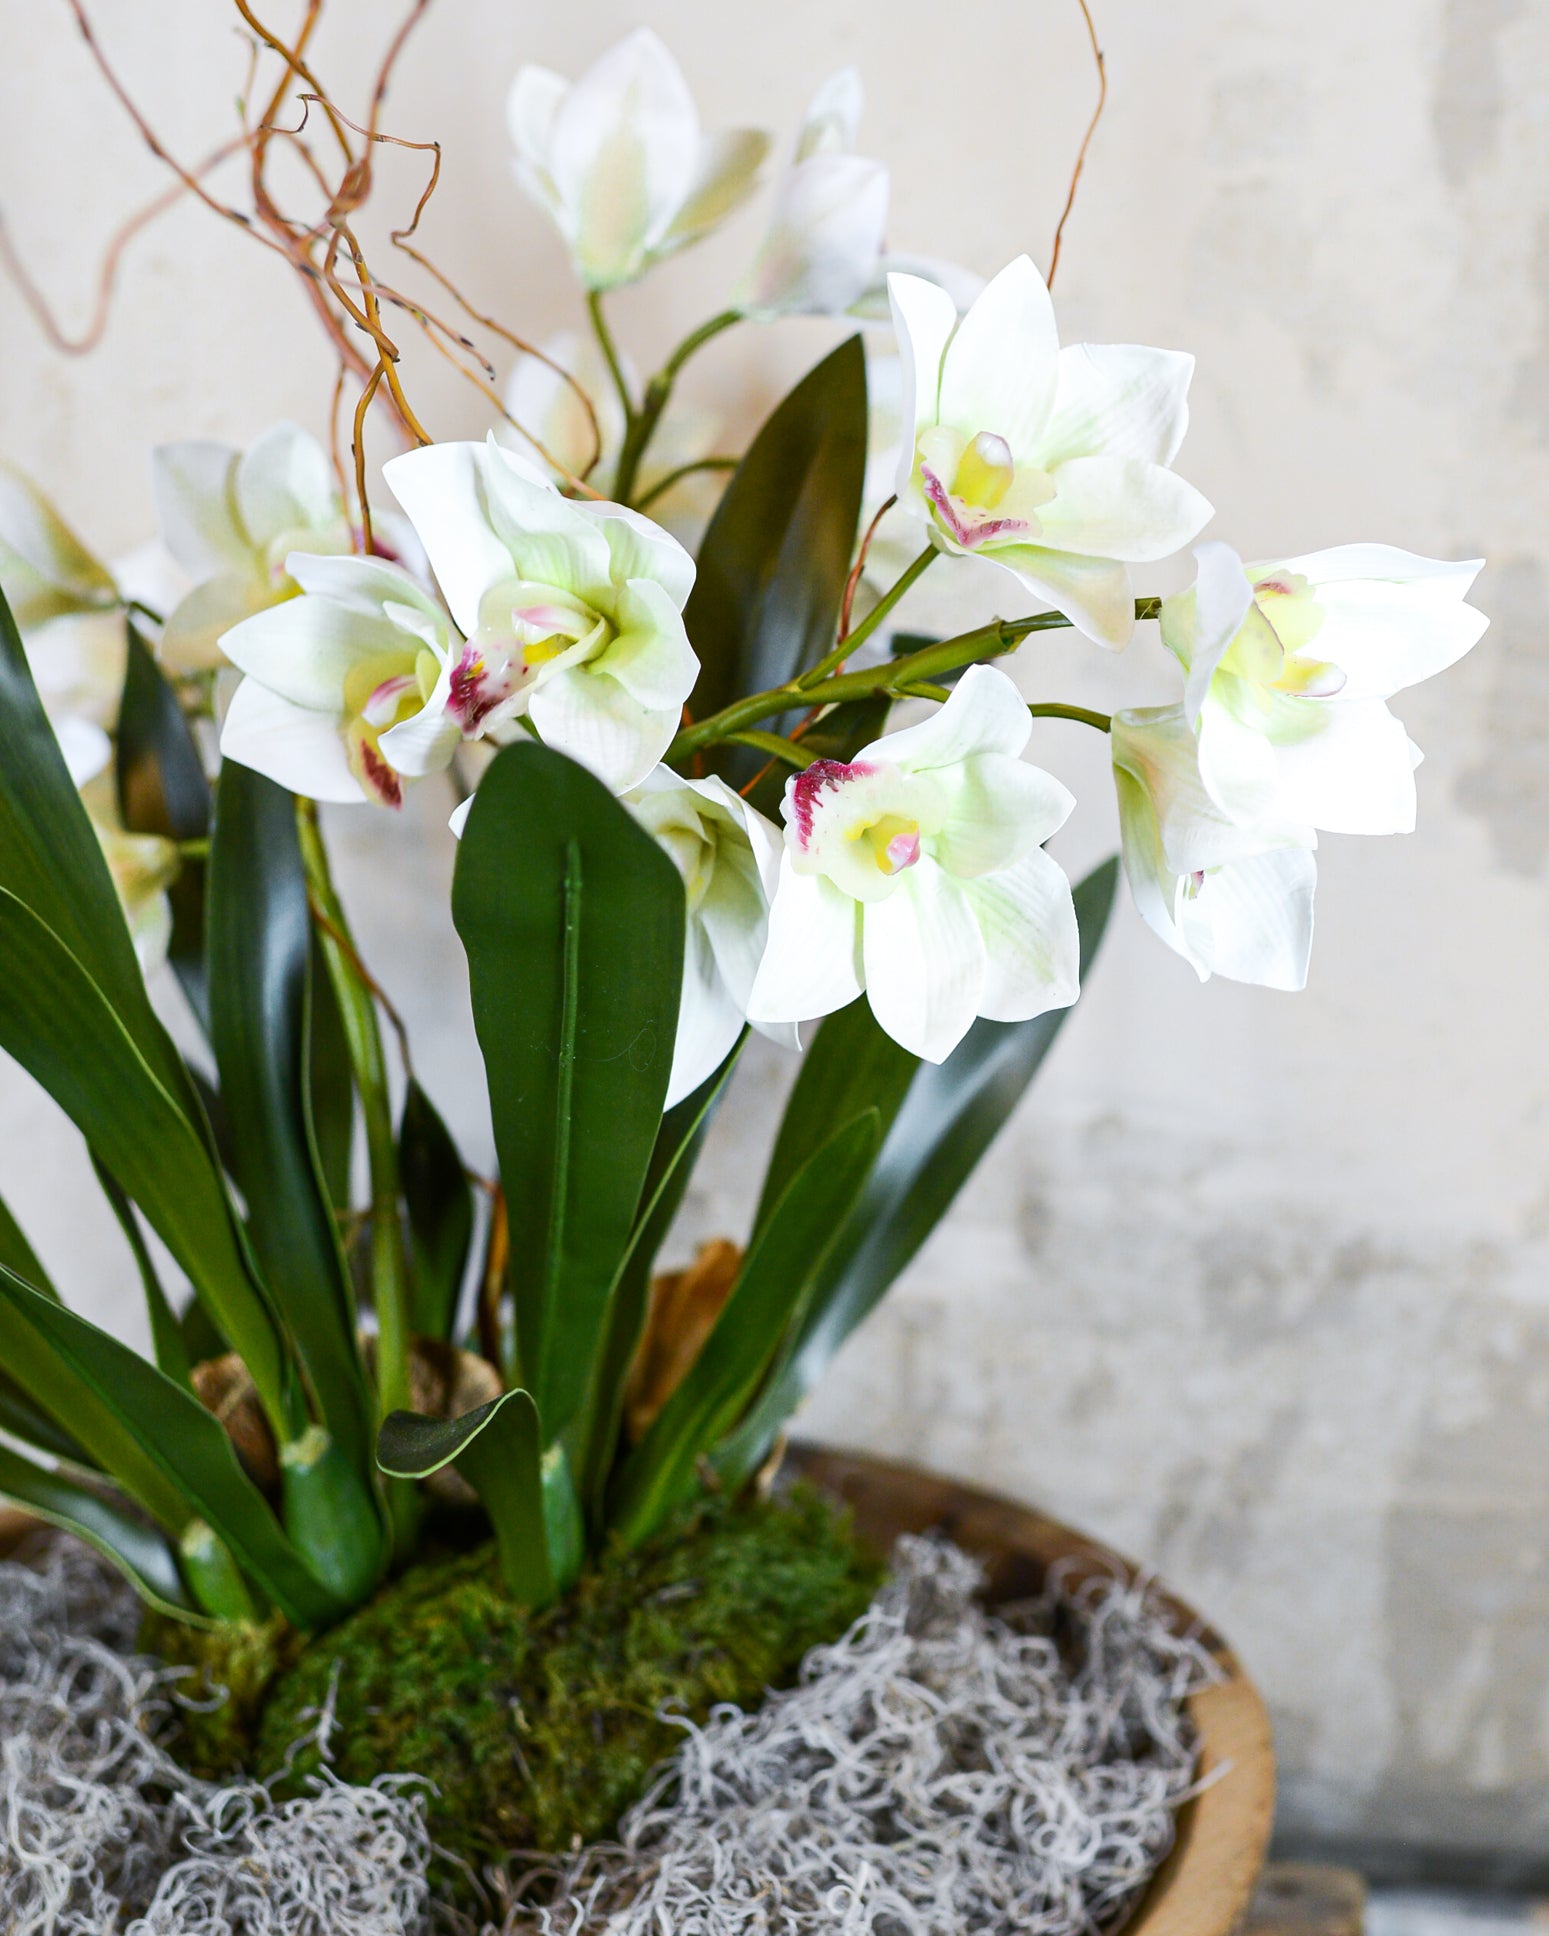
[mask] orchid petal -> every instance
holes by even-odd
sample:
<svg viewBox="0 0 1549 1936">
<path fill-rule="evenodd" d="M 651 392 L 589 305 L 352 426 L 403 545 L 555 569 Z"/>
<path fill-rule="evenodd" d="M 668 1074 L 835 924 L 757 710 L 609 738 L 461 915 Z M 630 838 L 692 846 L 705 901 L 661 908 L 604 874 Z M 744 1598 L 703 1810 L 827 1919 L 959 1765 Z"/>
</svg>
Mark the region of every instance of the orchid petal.
<svg viewBox="0 0 1549 1936">
<path fill-rule="evenodd" d="M 248 677 L 239 685 L 226 714 L 220 745 L 223 756 L 256 770 L 295 793 L 323 802 L 362 803 L 367 797 L 351 770 L 336 718 L 297 705 Z"/>
<path fill-rule="evenodd" d="M 854 148 L 864 107 L 864 86 L 858 67 L 848 66 L 831 75 L 821 84 L 807 108 L 797 140 L 794 160 L 799 164 L 815 156 L 826 154 L 847 154 Z"/>
<path fill-rule="evenodd" d="M 868 999 L 878 1024 L 900 1045 L 925 1060 L 939 1063 L 957 1046 L 977 1015 L 986 972 L 986 944 L 966 886 L 929 860 L 923 860 L 902 878 L 898 892 L 864 907 L 863 954 Z"/>
<path fill-rule="evenodd" d="M 414 641 L 380 612 L 355 611 L 327 597 L 306 596 L 283 601 L 250 616 L 223 635 L 223 645 L 230 662 L 293 705 L 338 717 L 345 678 L 358 664 L 391 654 L 413 660 Z"/>
<path fill-rule="evenodd" d="M 835 1012 L 857 998 L 863 990 L 861 911 L 858 904 L 821 877 L 796 875 L 787 857 L 782 862 L 779 883 L 770 911 L 768 943 L 748 1003 L 748 1017 L 756 1025 L 800 1022 Z"/>
<path fill-rule="evenodd" d="M 634 579 L 621 589 L 616 602 L 617 632 L 596 667 L 614 679 L 643 706 L 669 716 L 675 729 L 682 709 L 697 679 L 699 663 L 688 640 L 680 613 L 667 590 L 650 579 Z"/>
<path fill-rule="evenodd" d="M 158 647 L 158 658 L 166 669 L 181 672 L 217 669 L 226 662 L 222 641 L 233 628 L 254 613 L 270 605 L 272 589 L 247 573 L 225 572 L 204 581 L 183 597 L 166 618 Z"/>
<path fill-rule="evenodd" d="M 902 371 L 901 419 L 903 434 L 896 491 L 905 498 L 916 473 L 915 444 L 920 428 L 936 423 L 943 356 L 958 320 L 956 307 L 947 293 L 934 283 L 911 275 L 889 275 L 888 288 L 892 317 L 900 348 Z"/>
<path fill-rule="evenodd" d="M 1052 1009 L 1071 1006 L 1079 994 L 1080 941 L 1070 885 L 1062 869 L 1038 846 L 992 875 L 964 883 L 964 890 L 979 924 L 985 947 L 985 969 L 977 1013 L 1000 1022 L 1024 1021 Z"/>
<path fill-rule="evenodd" d="M 1054 399 L 1059 345 L 1053 310 L 1046 286 L 1030 259 L 1024 255 L 1013 260 L 993 278 L 963 317 L 945 351 L 941 369 L 939 420 L 972 436 L 985 430 L 1004 438 L 1018 464 L 1034 457 Z"/>
<path fill-rule="evenodd" d="M 1184 593 L 1163 601 L 1159 618 L 1162 640 L 1186 668 L 1185 711 L 1197 726 L 1214 674 L 1243 624 L 1253 603 L 1251 581 L 1235 550 L 1218 540 L 1209 540 L 1195 548 L 1196 574 L 1195 584 Z"/>
<path fill-rule="evenodd" d="M 15 621 L 22 630 L 62 614 L 115 606 L 119 595 L 111 574 L 79 541 L 50 501 L 31 480 L 13 466 L 0 461 L 0 574 Z"/>
<path fill-rule="evenodd" d="M 975 754 L 998 754 L 1014 759 L 1025 749 L 1031 733 L 1031 718 L 1021 694 L 1006 673 L 988 665 L 972 665 L 965 670 L 945 703 L 919 723 L 875 740 L 857 756 L 858 761 L 884 760 L 911 771 L 920 772 L 951 766 Z"/>
<path fill-rule="evenodd" d="M 696 170 L 683 202 L 662 240 L 662 252 L 687 245 L 716 227 L 741 205 L 757 186 L 757 178 L 769 148 L 769 137 L 761 131 L 741 129 L 720 132 L 703 138 Z"/>
<path fill-rule="evenodd" d="M 239 518 L 253 545 L 263 547 L 286 532 L 324 526 L 340 519 L 337 489 L 329 457 L 318 439 L 293 423 L 281 421 L 262 434 L 239 458 L 231 481 Z"/>
<path fill-rule="evenodd" d="M 691 923 L 686 940 L 683 979 L 672 1064 L 664 1107 L 671 1108 L 707 1081 L 731 1051 L 745 1023 L 743 1011 L 726 986 L 704 930 Z"/>
<path fill-rule="evenodd" d="M 1305 986 L 1312 939 L 1316 865 L 1312 852 L 1293 846 L 1242 859 L 1207 875 L 1196 900 L 1186 906 L 1182 928 L 1209 971 L 1237 981 L 1295 993 Z M 1192 930 L 1208 921 L 1208 943 L 1203 946 Z"/>
<path fill-rule="evenodd" d="M 1153 562 L 1170 556 L 1194 539 L 1213 514 L 1211 505 L 1195 488 L 1169 469 L 1143 459 L 1103 455 L 1072 458 L 1052 472 L 1057 495 L 1038 510 L 1041 545 L 1079 554 L 1129 562 Z"/>
<path fill-rule="evenodd" d="M 1191 354 L 1141 346 L 1077 344 L 1059 350 L 1054 404 L 1039 439 L 1038 462 L 1046 471 L 1077 457 L 1099 454 L 1169 465 L 1176 456 L 1188 425 L 1187 394 L 1195 363 Z"/>
<path fill-rule="evenodd" d="M 1332 832 L 1375 835 L 1414 831 L 1416 798 L 1410 743 L 1402 725 L 1379 699 L 1328 702 L 1301 701 L 1302 708 L 1317 707 L 1319 729 L 1296 741 L 1276 743 L 1273 749 L 1279 784 L 1277 806 L 1284 816 Z"/>
<path fill-rule="evenodd" d="M 1132 584 L 1127 567 L 1122 563 L 1029 545 L 1003 546 L 977 554 L 986 561 L 1011 571 L 1034 597 L 1055 607 L 1079 630 L 1096 643 L 1114 650 L 1122 649 L 1132 636 L 1135 622 Z"/>
<path fill-rule="evenodd" d="M 235 497 L 235 474 L 241 453 L 227 445 L 210 441 L 191 441 L 160 446 L 153 451 L 151 461 L 152 494 L 162 540 L 180 567 L 200 580 L 234 568 L 246 573 L 252 570 L 252 544 L 240 520 Z"/>
<path fill-rule="evenodd" d="M 567 506 L 598 528 L 606 542 L 611 576 L 617 582 L 649 579 L 666 591 L 673 606 L 682 611 L 696 578 L 694 559 L 675 538 L 642 514 L 621 505 L 577 500 Z"/>
<path fill-rule="evenodd" d="M 737 300 L 746 314 L 763 321 L 784 314 L 830 315 L 843 313 L 865 293 L 879 260 L 887 218 L 890 178 L 882 163 L 847 154 L 823 153 L 804 161 L 789 171 L 779 187 L 770 225 Z"/>
<path fill-rule="evenodd" d="M 112 758 L 112 742 L 103 727 L 76 715 L 66 715 L 53 722 L 56 737 L 73 785 L 79 790 L 107 768 Z"/>
<path fill-rule="evenodd" d="M 594 667 L 569 668 L 533 689 L 528 705 L 529 715 L 545 742 L 585 766 L 617 794 L 639 783 L 661 759 L 677 728 L 677 713 L 656 712 L 640 703 L 615 679 Z"/>
<path fill-rule="evenodd" d="M 1032 764 L 997 754 L 966 757 L 948 781 L 948 816 L 931 841 L 932 855 L 959 878 L 973 878 L 1010 867 L 1030 850 L 1041 846 L 1066 820 L 1075 807 L 1074 798 L 1058 780 Z"/>
<path fill-rule="evenodd" d="M 1444 670 L 1466 655 L 1488 627 L 1488 616 L 1461 600 L 1480 562 L 1437 569 L 1436 574 L 1406 583 L 1348 578 L 1317 579 L 1308 568 L 1334 555 L 1326 552 L 1313 559 L 1288 561 L 1284 569 L 1308 575 L 1324 617 L 1316 636 L 1316 654 L 1333 662 L 1346 677 L 1339 699 L 1385 698 Z M 1370 552 L 1386 548 L 1361 546 L 1348 549 Z"/>
<path fill-rule="evenodd" d="M 508 94 L 506 114 L 508 130 L 520 159 L 533 169 L 545 174 L 557 115 L 571 85 L 564 77 L 537 64 L 527 64 L 518 70 Z"/>
</svg>

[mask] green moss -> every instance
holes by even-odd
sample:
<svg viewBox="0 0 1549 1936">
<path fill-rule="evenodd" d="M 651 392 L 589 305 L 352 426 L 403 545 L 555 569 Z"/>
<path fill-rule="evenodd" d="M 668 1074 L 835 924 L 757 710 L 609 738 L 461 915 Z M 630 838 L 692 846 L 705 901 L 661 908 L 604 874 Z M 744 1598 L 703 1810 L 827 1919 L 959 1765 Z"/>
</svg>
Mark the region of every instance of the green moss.
<svg viewBox="0 0 1549 1936">
<path fill-rule="evenodd" d="M 299 1657 L 306 1642 L 279 1614 L 260 1624 L 225 1623 L 207 1631 L 163 1615 L 148 1611 L 142 1623 L 138 1642 L 142 1651 L 192 1670 L 179 1691 L 195 1705 L 179 1709 L 171 1746 L 185 1766 L 202 1777 L 220 1780 L 248 1763 L 268 1691 L 277 1675 Z"/>
<path fill-rule="evenodd" d="M 656 1716 L 667 1703 L 701 1721 L 718 1701 L 756 1705 L 767 1688 L 788 1685 L 808 1648 L 837 1636 L 865 1608 L 881 1574 L 837 1507 L 800 1487 L 782 1501 L 706 1506 L 671 1535 L 638 1552 L 606 1554 L 563 1604 L 532 1617 L 515 1607 L 501 1589 L 490 1549 L 417 1567 L 280 1671 L 264 1707 L 249 1765 L 278 1768 L 338 1676 L 333 1769 L 345 1779 L 362 1783 L 383 1772 L 416 1772 L 434 1781 L 429 1828 L 439 1843 L 475 1864 L 516 1848 L 557 1849 L 605 1835 L 682 1733 Z M 297 1762 L 298 1779 L 316 1763 Z"/>
</svg>

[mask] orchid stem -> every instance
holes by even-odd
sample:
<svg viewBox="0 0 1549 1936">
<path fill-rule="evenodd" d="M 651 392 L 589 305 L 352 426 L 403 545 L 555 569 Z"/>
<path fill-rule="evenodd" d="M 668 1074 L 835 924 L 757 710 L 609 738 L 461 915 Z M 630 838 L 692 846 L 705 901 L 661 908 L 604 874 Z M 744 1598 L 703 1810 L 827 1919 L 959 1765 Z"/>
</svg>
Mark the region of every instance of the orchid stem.
<svg viewBox="0 0 1549 1936">
<path fill-rule="evenodd" d="M 588 292 L 587 305 L 593 329 L 607 364 L 624 412 L 627 426 L 635 420 L 636 410 L 617 347 L 602 306 L 602 291 L 594 289 Z"/>
<path fill-rule="evenodd" d="M 685 463 L 670 471 L 639 496 L 635 508 L 642 511 L 690 475 L 707 471 L 734 471 L 741 460 L 728 456 L 709 456 Z"/>
<path fill-rule="evenodd" d="M 619 504 L 630 506 L 639 470 L 682 367 L 705 343 L 743 319 L 740 310 L 721 311 L 686 337 L 648 384 L 638 411 L 628 410 L 625 435 L 614 486 L 614 497 Z M 600 308 L 594 296 L 594 325 L 598 323 Z M 622 384 L 621 372 L 616 372 L 616 380 Z"/>
<path fill-rule="evenodd" d="M 1104 733 L 1111 733 L 1112 720 L 1110 715 L 1077 706 L 1053 702 L 1029 703 L 1028 710 L 1033 718 L 1051 718 L 1067 720 L 1086 725 Z"/>
<path fill-rule="evenodd" d="M 907 593 L 939 554 L 934 546 L 928 544 L 847 636 L 841 637 L 831 651 L 800 677 L 796 683 L 805 692 L 824 679 L 864 644 Z"/>
<path fill-rule="evenodd" d="M 358 970 L 359 959 L 332 876 L 314 801 L 298 800 L 298 826 L 309 891 L 321 917 L 317 924 L 321 948 L 340 1011 L 365 1126 L 371 1196 L 371 1279 L 378 1330 L 376 1364 L 380 1415 L 409 1407 L 410 1290 L 401 1219 L 398 1158 L 385 1056 L 373 990 Z"/>
<path fill-rule="evenodd" d="M 942 674 L 1008 654 L 1034 633 L 1071 627 L 1072 621 L 1060 612 L 1050 611 L 1011 621 L 999 619 L 883 664 L 829 676 L 809 687 L 795 681 L 737 702 L 680 731 L 664 756 L 668 762 L 680 761 L 792 707 L 795 702 L 825 706 L 935 683 Z M 1136 619 L 1155 619 L 1161 600 L 1148 597 L 1134 600 Z M 1049 716 L 1074 717 L 1095 725 L 1106 716 L 1068 708 Z"/>
</svg>

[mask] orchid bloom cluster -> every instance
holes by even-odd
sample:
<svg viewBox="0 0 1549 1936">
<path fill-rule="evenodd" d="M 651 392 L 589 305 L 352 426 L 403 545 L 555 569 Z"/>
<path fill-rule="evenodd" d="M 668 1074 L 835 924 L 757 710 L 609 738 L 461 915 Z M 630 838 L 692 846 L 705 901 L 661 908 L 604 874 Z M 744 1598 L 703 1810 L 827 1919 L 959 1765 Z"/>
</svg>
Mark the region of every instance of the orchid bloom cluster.
<svg viewBox="0 0 1549 1936">
<path fill-rule="evenodd" d="M 1124 866 L 1142 918 L 1199 973 L 1295 990 L 1307 977 L 1318 832 L 1392 833 L 1414 826 L 1416 753 L 1387 699 L 1466 653 L 1486 623 L 1464 600 L 1477 570 L 1366 543 L 1247 564 L 1218 539 L 1198 543 L 1188 589 L 1138 605 L 1132 575 L 1194 545 L 1214 513 L 1176 468 L 1194 359 L 1173 349 L 1060 343 L 1047 286 L 1025 255 L 984 284 L 950 265 L 888 252 L 888 171 L 856 152 L 863 98 L 852 70 L 819 88 L 776 185 L 768 225 L 725 311 L 693 336 L 641 399 L 604 321 L 600 298 L 720 226 L 754 191 L 770 142 L 747 129 L 705 135 L 682 73 L 655 35 L 639 31 L 574 81 L 526 67 L 509 97 L 516 179 L 555 224 L 591 304 L 598 346 L 518 366 L 510 397 L 530 437 L 427 445 L 389 460 L 383 474 L 403 516 L 378 513 L 372 552 L 319 442 L 282 424 L 244 453 L 206 442 L 159 450 L 154 486 L 164 548 L 184 578 L 159 635 L 163 666 L 215 693 L 221 752 L 313 800 L 399 807 L 410 784 L 442 772 L 462 783 L 464 748 L 537 739 L 583 764 L 626 804 L 677 864 L 687 897 L 687 963 L 670 1101 L 688 1094 L 719 1065 L 746 1024 L 793 1043 L 797 1026 L 866 995 L 881 1027 L 918 1057 L 945 1059 L 977 1017 L 1021 1021 L 1076 999 L 1080 952 L 1069 884 L 1044 847 L 1075 807 L 1063 785 L 1024 758 L 1035 712 L 1081 717 L 1109 732 Z M 773 693 L 740 695 L 707 721 L 691 716 L 700 663 L 685 619 L 697 566 L 680 539 L 640 510 L 704 461 L 664 466 L 670 431 L 648 452 L 680 362 L 733 321 L 847 313 L 891 320 L 903 379 L 892 469 L 889 545 L 909 530 L 911 566 L 820 664 Z M 994 568 L 1041 612 L 1023 630 L 1064 622 L 1113 652 L 1150 616 L 1182 673 L 1177 701 L 1100 716 L 1028 701 L 995 658 L 1019 635 L 1016 622 L 983 628 L 932 682 L 903 661 L 874 668 L 872 691 L 936 710 L 834 758 L 756 726 L 802 704 L 818 723 L 856 688 L 840 665 L 880 627 L 900 594 L 940 554 Z M 0 571 L 47 693 L 65 623 L 116 611 L 124 594 L 35 492 L 8 473 L 0 490 Z M 704 760 L 748 731 L 791 768 L 774 818 Z M 155 904 L 178 858 L 103 822 L 129 906 Z M 110 720 L 64 697 L 55 712 L 60 738 L 83 785 L 108 763 Z"/>
</svg>

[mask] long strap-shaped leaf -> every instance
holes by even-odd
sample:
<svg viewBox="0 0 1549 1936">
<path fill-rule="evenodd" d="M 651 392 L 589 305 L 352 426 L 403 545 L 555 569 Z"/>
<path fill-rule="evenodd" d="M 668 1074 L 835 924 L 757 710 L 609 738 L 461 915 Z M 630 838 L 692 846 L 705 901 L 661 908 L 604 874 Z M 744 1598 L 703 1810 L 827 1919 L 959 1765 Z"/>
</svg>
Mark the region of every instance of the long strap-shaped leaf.
<svg viewBox="0 0 1549 1936">
<path fill-rule="evenodd" d="M 120 814 L 126 829 L 190 843 L 208 836 L 212 797 L 195 740 L 177 697 L 133 623 L 129 623 L 125 677 L 117 728 L 115 770 Z M 167 956 L 193 1012 L 208 1035 L 208 988 L 204 948 L 204 863 L 190 859 L 167 891 L 173 921 Z"/>
<path fill-rule="evenodd" d="M 119 1017 L 126 1032 L 177 1106 L 197 1123 L 197 1103 L 175 1047 L 153 1011 L 106 861 L 37 693 L 24 650 L 8 608 L 0 596 L 0 837 L 0 885 L 33 909 L 77 959 Z"/>
<path fill-rule="evenodd" d="M 48 1300 L 0 1266 L 0 1353 L 39 1403 L 77 1435 L 110 1475 L 172 1536 L 181 1538 L 196 1519 L 208 1524 L 253 1581 L 298 1627 L 317 1628 L 337 1617 L 345 1607 L 321 1586 L 295 1551 L 262 1496 L 241 1469 L 226 1431 L 194 1397 L 113 1337 L 56 1302 Z"/>
<path fill-rule="evenodd" d="M 414 1275 L 412 1321 L 416 1333 L 440 1339 L 451 1338 L 473 1234 L 473 1203 L 468 1177 L 454 1141 L 430 1099 L 418 1082 L 411 1079 L 407 1086 L 399 1132 L 400 1170 L 411 1238 Z"/>
<path fill-rule="evenodd" d="M 702 664 L 689 706 L 699 719 L 740 697 L 782 684 L 818 660 L 833 644 L 844 586 L 850 567 L 863 490 L 868 431 L 865 359 L 860 337 L 854 335 L 810 371 L 764 423 L 725 490 L 699 550 L 695 585 L 684 612 L 686 628 Z M 738 784 L 765 762 L 761 754 L 733 746 L 715 756 L 716 765 Z"/>
<path fill-rule="evenodd" d="M 838 1348 L 868 1314 L 933 1230 L 1022 1097 L 1071 1010 L 1062 1009 L 1011 1025 L 979 1020 L 945 1063 L 920 1065 L 894 1118 L 871 1177 L 841 1240 L 829 1255 L 810 1306 L 776 1375 L 741 1429 L 715 1463 L 728 1485 L 739 1485 L 761 1464 L 781 1425 L 816 1382 Z M 1091 966 L 1113 903 L 1118 865 L 1110 859 L 1073 890 L 1081 936 L 1083 978 Z M 863 1026 L 859 1005 L 842 1033 L 845 1040 Z"/>
<path fill-rule="evenodd" d="M 793 1318 L 798 1317 L 827 1253 L 842 1229 L 876 1155 L 879 1133 L 877 1113 L 870 1109 L 835 1134 L 802 1167 L 750 1249 L 733 1291 L 700 1353 L 621 1472 L 610 1506 L 611 1520 L 625 1543 L 636 1543 L 658 1528 L 691 1492 L 699 1459 L 711 1453 L 745 1410 Z"/>
<path fill-rule="evenodd" d="M 245 1361 L 272 1417 L 283 1423 L 292 1409 L 280 1339 L 272 1318 L 241 1257 L 224 1185 L 214 1168 L 204 1141 L 146 1062 L 104 994 L 62 940 L 12 894 L 0 889 L 0 1045 L 25 1067 L 75 1122 L 97 1157 L 144 1212 L 209 1306 L 222 1332 Z"/>
<path fill-rule="evenodd" d="M 4 1200 L 0 1198 L 0 1262 L 11 1268 L 36 1288 L 52 1296 L 57 1295 L 30 1243 Z"/>
<path fill-rule="evenodd" d="M 529 1393 L 518 1388 L 454 1419 L 437 1419 L 406 1411 L 392 1412 L 380 1428 L 377 1455 L 380 1468 L 391 1477 L 420 1480 L 453 1463 L 473 1487 L 488 1512 L 496 1537 L 502 1576 L 510 1592 L 523 1605 L 538 1608 L 553 1602 L 557 1589 L 545 1513 L 540 1417 Z"/>
<path fill-rule="evenodd" d="M 358 1470 L 369 1473 L 374 1419 L 355 1334 L 353 1305 L 339 1238 L 314 1160 L 307 1118 L 305 1013 L 312 933 L 292 795 L 247 767 L 227 761 L 218 783 L 207 887 L 210 1030 L 228 1126 L 232 1168 L 248 1210 L 248 1234 L 266 1285 L 296 1345 L 330 1432 Z"/>
<path fill-rule="evenodd" d="M 501 1174 L 509 1214 L 519 1382 L 532 1393 L 551 1439 L 561 1435 L 586 1398 L 611 1286 L 627 1246 L 662 1112 L 676 1031 L 685 929 L 683 890 L 674 863 L 587 770 L 547 748 L 530 743 L 506 748 L 485 773 L 460 845 L 453 891 L 454 918 L 469 959 L 474 1017 L 486 1067 Z"/>
<path fill-rule="evenodd" d="M 133 1206 L 112 1175 L 93 1157 L 94 1171 L 133 1255 L 145 1297 L 154 1356 L 159 1370 L 184 1387 L 192 1390 L 187 1343 L 177 1316 L 167 1296 Z M 31 1283 L 25 1272 L 17 1273 Z"/>
<path fill-rule="evenodd" d="M 127 1507 L 56 1472 L 46 1470 L 0 1444 L 0 1493 L 42 1520 L 84 1539 L 126 1575 L 142 1599 L 159 1610 L 184 1620 L 199 1619 L 181 1578 L 175 1553 L 163 1534 L 133 1516 Z"/>
</svg>

